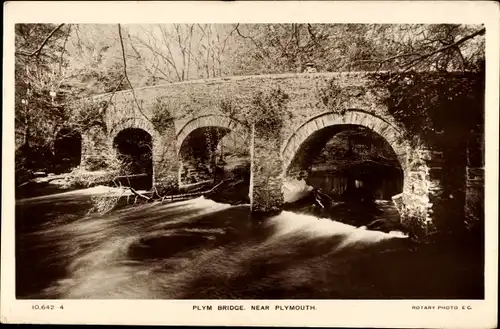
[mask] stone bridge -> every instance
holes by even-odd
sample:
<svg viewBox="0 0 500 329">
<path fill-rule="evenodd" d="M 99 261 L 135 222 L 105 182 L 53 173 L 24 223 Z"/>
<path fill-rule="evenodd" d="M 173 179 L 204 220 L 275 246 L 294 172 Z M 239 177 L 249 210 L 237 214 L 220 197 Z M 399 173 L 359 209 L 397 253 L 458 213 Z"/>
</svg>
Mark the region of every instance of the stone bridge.
<svg viewBox="0 0 500 329">
<path fill-rule="evenodd" d="M 87 165 L 115 151 L 120 134 L 129 132 L 134 136 L 150 136 L 143 139 L 152 153 L 152 185 L 160 185 L 175 182 L 182 184 L 181 172 L 188 162 L 187 157 L 195 158 L 197 163 L 211 161 L 210 156 L 223 136 L 232 131 L 247 142 L 251 167 L 249 194 L 252 210 L 256 212 L 278 211 L 283 205 L 283 181 L 287 175 L 291 175 L 292 167 L 306 168 L 314 154 L 323 147 L 328 139 L 338 132 L 356 126 L 366 127 L 387 141 L 399 162 L 403 173 L 403 184 L 399 201 L 403 220 L 409 223 L 416 220 L 429 230 L 436 226 L 433 218 L 443 198 L 442 161 L 440 152 L 432 152 L 425 145 L 411 144 L 405 137 L 404 128 L 390 113 L 384 100 L 388 90 L 374 86 L 365 73 L 302 73 L 273 75 L 243 76 L 183 82 L 136 89 L 96 96 L 94 101 L 104 103 L 110 102 L 105 114 L 105 128 L 95 128 L 82 134 L 82 165 Z M 256 95 L 266 95 L 278 89 L 286 96 L 283 105 L 285 109 L 278 125 L 271 129 L 258 118 L 263 114 L 255 109 Z M 207 145 L 207 134 L 211 137 L 212 145 Z M 333 80 L 335 92 L 331 92 Z"/>
</svg>

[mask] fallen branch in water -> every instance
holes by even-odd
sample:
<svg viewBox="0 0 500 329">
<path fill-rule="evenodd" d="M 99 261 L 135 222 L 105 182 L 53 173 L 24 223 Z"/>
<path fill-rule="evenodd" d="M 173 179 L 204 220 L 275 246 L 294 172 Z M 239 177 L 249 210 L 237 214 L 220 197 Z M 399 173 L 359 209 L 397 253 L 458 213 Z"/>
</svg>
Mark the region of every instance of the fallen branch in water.
<svg viewBox="0 0 500 329">
<path fill-rule="evenodd" d="M 161 196 L 158 192 L 156 188 L 157 187 L 153 187 L 153 191 L 143 193 L 139 193 L 138 191 L 131 187 L 127 187 L 136 197 L 135 204 L 138 198 L 142 198 L 147 202 L 151 202 L 158 201 L 163 202 L 166 200 L 172 201 L 175 200 L 187 199 L 188 198 L 202 196 L 209 193 L 213 192 L 225 182 L 224 179 L 210 189 L 205 191 L 194 192 L 188 193 L 168 195 Z M 125 187 L 121 184 L 118 186 L 115 181 L 116 177 L 113 181 L 118 188 L 125 189 Z M 151 193 L 153 195 L 151 197 L 147 196 L 148 193 Z M 118 176 L 122 178 L 124 176 Z"/>
<path fill-rule="evenodd" d="M 179 186 L 179 189 L 182 190 L 186 190 L 186 192 L 192 192 L 206 187 L 206 185 L 215 183 L 214 182 L 213 178 L 212 180 L 207 180 L 199 182 L 187 184 L 183 184 Z"/>
<path fill-rule="evenodd" d="M 31 179 L 31 180 L 26 181 L 17 186 L 17 188 L 20 188 L 27 185 L 31 183 L 35 183 L 36 181 L 35 179 Z"/>
<path fill-rule="evenodd" d="M 325 208 L 323 204 L 321 202 L 318 197 L 315 197 L 315 201 L 323 208 Z"/>
<path fill-rule="evenodd" d="M 111 181 L 114 183 L 115 187 L 117 187 L 121 188 L 122 186 L 121 182 L 116 180 L 126 178 L 129 185 L 131 185 L 130 178 L 144 177 L 148 177 L 146 173 L 140 173 L 142 174 L 138 174 L 126 175 L 117 176 Z"/>
<path fill-rule="evenodd" d="M 232 182 L 229 184 L 229 187 L 233 187 L 238 184 L 240 184 L 244 182 L 244 179 L 239 179 L 239 180 Z"/>
<path fill-rule="evenodd" d="M 16 186 L 18 187 L 15 188 L 20 188 L 29 184 L 34 183 L 49 183 L 55 180 L 61 179 L 65 179 L 67 176 L 60 175 L 56 175 L 56 176 L 49 178 L 47 176 L 43 177 L 35 177 L 24 182 Z"/>
<path fill-rule="evenodd" d="M 136 190 L 131 187 L 129 187 L 130 191 L 135 195 L 138 197 L 140 197 L 146 199 L 148 201 L 152 200 L 153 199 L 142 194 L 139 194 Z"/>
<path fill-rule="evenodd" d="M 321 196 L 325 196 L 327 198 L 331 201 L 333 201 L 333 199 L 327 194 L 323 192 L 322 192 L 318 189 L 316 190 L 317 194 L 319 194 Z"/>
<path fill-rule="evenodd" d="M 167 195 L 162 197 L 161 202 L 162 202 L 166 199 L 170 199 L 171 202 L 175 199 L 184 199 L 192 197 L 201 196 L 212 192 L 225 182 L 224 180 L 223 180 L 209 190 L 205 191 L 188 193 L 183 194 L 171 195 Z"/>
</svg>

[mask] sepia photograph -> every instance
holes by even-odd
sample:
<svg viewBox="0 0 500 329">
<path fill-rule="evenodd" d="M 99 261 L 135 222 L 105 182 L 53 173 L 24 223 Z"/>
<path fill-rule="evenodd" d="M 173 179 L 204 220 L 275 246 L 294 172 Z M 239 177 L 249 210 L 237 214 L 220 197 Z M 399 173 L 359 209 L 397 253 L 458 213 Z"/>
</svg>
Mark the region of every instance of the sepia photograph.
<svg viewBox="0 0 500 329">
<path fill-rule="evenodd" d="M 442 307 L 459 308 L 442 300 L 485 301 L 485 179 L 486 35 L 490 32 L 485 24 L 449 23 L 268 22 L 194 23 L 113 21 L 95 24 L 56 20 L 52 22 L 22 22 L 14 24 L 14 53 L 13 142 L 13 222 L 15 300 L 42 301 L 29 307 L 63 308 L 63 300 L 198 300 L 188 305 L 192 311 L 239 309 L 231 300 L 255 300 L 250 310 L 269 310 L 270 305 L 256 306 L 260 300 L 274 300 L 271 310 L 316 311 L 314 300 L 414 300 L 413 310 Z M 211 306 L 203 300 L 225 300 L 229 303 Z M 297 300 L 291 304 L 279 304 L 280 300 Z"/>
</svg>

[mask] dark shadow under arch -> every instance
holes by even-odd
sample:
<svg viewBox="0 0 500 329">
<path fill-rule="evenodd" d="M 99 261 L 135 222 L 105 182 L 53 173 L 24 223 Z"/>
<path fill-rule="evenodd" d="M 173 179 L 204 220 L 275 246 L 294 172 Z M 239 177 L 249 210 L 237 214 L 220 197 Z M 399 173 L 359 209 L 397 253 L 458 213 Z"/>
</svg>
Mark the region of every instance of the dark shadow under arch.
<svg viewBox="0 0 500 329">
<path fill-rule="evenodd" d="M 286 171 L 287 176 L 304 178 L 312 185 L 337 195 L 345 194 L 349 189 L 353 189 L 355 184 L 363 184 L 374 193 L 374 198 L 389 200 L 395 195 L 403 192 L 404 175 L 402 167 L 396 154 L 387 140 L 376 132 L 364 126 L 353 124 L 338 124 L 319 129 L 308 136 L 299 147 Z"/>
<path fill-rule="evenodd" d="M 146 175 L 120 179 L 120 182 L 135 189 L 148 190 L 152 188 L 153 184 L 153 152 L 152 136 L 144 130 L 139 128 L 127 128 L 120 131 L 115 137 L 113 141 L 113 146 L 117 153 L 117 158 L 120 163 L 120 175 Z"/>
<path fill-rule="evenodd" d="M 54 142 L 54 167 L 56 172 L 66 172 L 80 165 L 82 156 L 82 138 L 79 132 L 76 131 L 69 128 L 62 128 L 56 135 Z"/>
<path fill-rule="evenodd" d="M 218 190 L 216 195 L 208 196 L 215 200 L 239 203 L 245 203 L 249 202 L 248 194 L 249 190 L 250 172 L 250 161 L 249 142 L 237 132 L 226 127 L 218 126 L 203 126 L 192 130 L 183 140 L 178 151 L 180 163 L 179 177 L 180 185 L 183 186 L 200 183 L 207 184 L 217 184 L 223 180 L 225 185 Z"/>
</svg>

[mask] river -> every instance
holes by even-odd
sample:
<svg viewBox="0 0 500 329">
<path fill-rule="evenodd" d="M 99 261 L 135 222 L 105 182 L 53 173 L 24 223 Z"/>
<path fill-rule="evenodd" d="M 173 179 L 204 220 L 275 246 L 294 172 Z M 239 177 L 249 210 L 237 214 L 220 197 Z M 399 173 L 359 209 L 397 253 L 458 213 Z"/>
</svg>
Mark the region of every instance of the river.
<svg viewBox="0 0 500 329">
<path fill-rule="evenodd" d="M 102 215 L 89 212 L 94 197 L 107 193 L 107 187 L 93 188 L 17 200 L 16 206 L 16 294 L 18 298 L 81 299 L 274 299 L 291 298 L 312 299 L 435 298 L 479 298 L 483 296 L 481 264 L 473 256 L 451 248 L 441 252 L 417 246 L 400 232 L 387 233 L 354 226 L 309 214 L 305 211 L 284 211 L 279 214 L 258 220 L 252 218 L 248 205 L 231 205 L 200 198 L 173 203 L 149 203 L 121 208 Z"/>
</svg>

